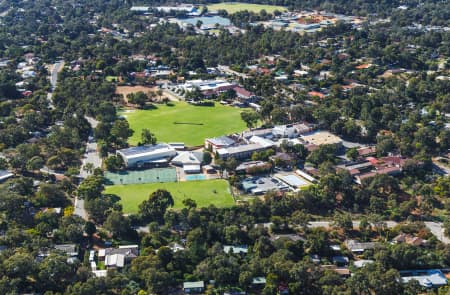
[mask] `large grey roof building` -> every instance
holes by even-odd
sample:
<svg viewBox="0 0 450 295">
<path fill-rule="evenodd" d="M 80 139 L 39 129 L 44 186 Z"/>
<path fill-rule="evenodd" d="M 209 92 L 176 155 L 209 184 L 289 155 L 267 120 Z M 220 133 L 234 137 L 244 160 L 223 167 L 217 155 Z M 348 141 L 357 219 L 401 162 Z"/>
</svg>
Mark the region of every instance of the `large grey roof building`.
<svg viewBox="0 0 450 295">
<path fill-rule="evenodd" d="M 164 143 L 153 145 L 146 145 L 128 148 L 117 151 L 117 154 L 121 156 L 125 163 L 128 168 L 133 167 L 138 167 L 143 165 L 147 163 L 164 162 L 168 162 L 169 159 L 177 155 L 176 151 L 173 147 L 169 145 Z"/>
</svg>

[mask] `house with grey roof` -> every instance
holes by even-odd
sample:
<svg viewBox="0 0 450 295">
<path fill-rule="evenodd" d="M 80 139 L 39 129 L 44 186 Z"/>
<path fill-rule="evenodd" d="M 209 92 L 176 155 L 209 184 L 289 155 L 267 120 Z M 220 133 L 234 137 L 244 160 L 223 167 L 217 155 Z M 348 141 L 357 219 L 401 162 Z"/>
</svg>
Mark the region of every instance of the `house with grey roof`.
<svg viewBox="0 0 450 295">
<path fill-rule="evenodd" d="M 193 282 L 184 282 L 183 284 L 183 288 L 184 294 L 199 294 L 203 293 L 205 289 L 205 285 L 203 281 L 197 281 Z"/>
</svg>

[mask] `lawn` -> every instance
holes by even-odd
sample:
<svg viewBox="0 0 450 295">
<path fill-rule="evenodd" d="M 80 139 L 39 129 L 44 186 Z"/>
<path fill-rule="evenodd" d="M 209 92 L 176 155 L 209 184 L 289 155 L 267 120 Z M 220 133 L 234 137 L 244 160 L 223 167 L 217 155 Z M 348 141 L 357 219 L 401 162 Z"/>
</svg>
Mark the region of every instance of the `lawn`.
<svg viewBox="0 0 450 295">
<path fill-rule="evenodd" d="M 106 76 L 106 81 L 111 82 L 117 82 L 119 78 L 120 77 L 114 76 Z"/>
<path fill-rule="evenodd" d="M 230 14 L 236 13 L 237 12 L 246 10 L 250 12 L 258 13 L 262 10 L 264 9 L 267 13 L 272 13 L 276 10 L 282 12 L 287 10 L 285 7 L 281 6 L 268 5 L 254 4 L 247 3 L 231 2 L 223 2 L 225 3 L 220 3 L 208 5 L 207 7 L 209 11 L 212 11 L 225 10 Z"/>
<path fill-rule="evenodd" d="M 217 207 L 230 207 L 234 205 L 234 201 L 230 193 L 227 181 L 218 179 L 220 180 L 189 181 L 183 182 L 161 183 L 138 184 L 107 186 L 105 192 L 106 193 L 116 194 L 121 197 L 121 205 L 122 203 L 124 213 L 136 213 L 138 210 L 138 205 L 149 197 L 150 194 L 158 189 L 167 189 L 173 196 L 175 205 L 174 206 L 175 209 L 180 209 L 184 207 L 182 203 L 184 199 L 190 198 L 196 201 L 198 207 L 207 207 L 210 205 L 214 205 Z"/>
<path fill-rule="evenodd" d="M 172 107 L 162 104 L 158 104 L 156 109 L 144 110 L 133 110 L 126 112 L 122 112 L 121 115 L 125 116 L 134 132 L 133 136 L 129 140 L 129 144 L 136 145 L 141 139 L 141 133 L 142 129 L 146 128 L 156 135 L 158 142 L 182 142 L 189 146 L 194 146 L 203 145 L 205 138 L 215 137 L 237 132 L 243 132 L 246 128 L 246 124 L 240 119 L 240 113 L 244 110 L 237 108 L 217 104 L 213 107 L 201 106 L 194 106 L 184 102 L 175 102 Z"/>
</svg>

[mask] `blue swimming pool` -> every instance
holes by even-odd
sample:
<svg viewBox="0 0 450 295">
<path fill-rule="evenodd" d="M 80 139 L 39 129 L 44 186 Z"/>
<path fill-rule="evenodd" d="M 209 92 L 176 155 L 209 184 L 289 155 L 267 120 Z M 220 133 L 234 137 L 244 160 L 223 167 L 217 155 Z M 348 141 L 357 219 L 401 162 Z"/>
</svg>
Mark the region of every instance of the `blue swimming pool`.
<svg viewBox="0 0 450 295">
<path fill-rule="evenodd" d="M 188 182 L 189 181 L 202 180 L 206 180 L 206 176 L 202 174 L 194 174 L 192 175 L 186 175 L 185 178 Z"/>
</svg>

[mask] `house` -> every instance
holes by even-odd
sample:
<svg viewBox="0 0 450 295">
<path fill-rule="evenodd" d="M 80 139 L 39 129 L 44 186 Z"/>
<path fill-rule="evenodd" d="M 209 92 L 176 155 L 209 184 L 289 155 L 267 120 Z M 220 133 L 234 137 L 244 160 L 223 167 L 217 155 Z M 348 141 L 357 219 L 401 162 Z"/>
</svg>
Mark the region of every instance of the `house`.
<svg viewBox="0 0 450 295">
<path fill-rule="evenodd" d="M 14 174 L 6 170 L 0 170 L 0 182 L 2 182 L 14 176 Z"/>
<path fill-rule="evenodd" d="M 308 96 L 312 98 L 313 97 L 317 97 L 321 99 L 323 99 L 327 96 L 325 94 L 317 91 L 310 91 L 309 93 L 308 91 Z"/>
<path fill-rule="evenodd" d="M 167 144 L 161 143 L 154 145 L 146 145 L 134 147 L 118 150 L 116 153 L 122 157 L 125 163 L 128 168 L 137 167 L 141 167 L 146 164 L 159 163 L 167 163 L 169 159 L 175 157 L 177 154 L 176 150 L 171 146 Z"/>
<path fill-rule="evenodd" d="M 172 159 L 171 163 L 178 166 L 182 166 L 185 173 L 200 173 L 201 171 L 201 164 L 203 160 L 203 153 L 199 152 L 195 152 L 187 151 L 185 152 L 180 152 L 176 157 Z"/>
<path fill-rule="evenodd" d="M 224 245 L 223 248 L 224 252 L 228 254 L 232 253 L 237 254 L 247 254 L 248 252 L 248 248 L 246 245 L 236 246 Z"/>
<path fill-rule="evenodd" d="M 200 294 L 204 292 L 205 288 L 204 282 L 202 281 L 198 281 L 194 282 L 184 282 L 183 284 L 183 288 L 184 294 Z"/>
<path fill-rule="evenodd" d="M 289 240 L 293 242 L 302 241 L 303 241 L 304 243 L 305 239 L 297 234 L 280 234 L 276 235 L 271 235 L 270 240 L 273 242 L 279 240 Z"/>
<path fill-rule="evenodd" d="M 123 254 L 112 254 L 110 255 L 106 255 L 105 258 L 105 266 L 108 268 L 121 268 L 125 266 L 125 255 Z"/>
<path fill-rule="evenodd" d="M 77 245 L 75 244 L 61 244 L 57 245 L 54 245 L 52 249 L 45 248 L 40 251 L 38 255 L 39 258 L 43 258 L 49 256 L 52 251 L 53 250 L 61 253 L 66 255 L 68 258 L 68 262 L 74 262 L 77 258 L 78 254 Z"/>
<path fill-rule="evenodd" d="M 374 146 L 370 146 L 372 147 L 364 147 L 357 149 L 358 155 L 361 157 L 365 157 L 372 156 L 376 155 L 376 147 Z"/>
<path fill-rule="evenodd" d="M 316 131 L 318 132 L 309 133 L 301 136 L 304 141 L 308 143 L 316 146 L 325 145 L 334 145 L 339 148 L 340 147 L 341 147 L 343 142 L 341 138 L 327 131 Z"/>
<path fill-rule="evenodd" d="M 402 170 L 398 167 L 387 167 L 379 169 L 378 169 L 373 172 L 370 172 L 358 175 L 355 177 L 356 181 L 356 183 L 361 184 L 364 180 L 375 176 L 379 174 L 386 174 L 392 176 L 394 176 L 400 174 Z"/>
<path fill-rule="evenodd" d="M 367 250 L 370 250 L 376 248 L 378 245 L 378 243 L 374 242 L 359 242 L 355 240 L 346 240 L 345 243 L 346 247 L 351 251 L 354 253 L 361 253 Z"/>
<path fill-rule="evenodd" d="M 321 265 L 321 269 L 326 270 L 331 270 L 335 272 L 341 276 L 341 277 L 345 278 L 349 278 L 351 274 L 349 269 L 346 267 L 338 267 L 335 265 Z"/>
<path fill-rule="evenodd" d="M 252 283 L 251 283 L 253 287 L 259 288 L 263 288 L 265 286 L 266 282 L 266 278 L 264 277 L 255 277 L 252 279 Z"/>
<path fill-rule="evenodd" d="M 345 256 L 333 256 L 332 259 L 333 264 L 334 264 L 339 267 L 347 266 L 349 263 L 349 258 Z"/>
<path fill-rule="evenodd" d="M 67 256 L 72 257 L 78 256 L 77 244 L 59 244 L 59 245 L 55 245 L 54 248 L 56 250 L 65 253 Z"/>
<path fill-rule="evenodd" d="M 358 261 L 354 261 L 353 264 L 356 268 L 361 268 L 368 264 L 374 263 L 374 260 L 356 260 Z"/>
<path fill-rule="evenodd" d="M 402 233 L 398 235 L 392 240 L 392 242 L 397 244 L 402 243 L 404 243 L 415 246 L 422 246 L 427 244 L 427 240 L 425 240 L 419 237 L 408 234 Z"/>
<path fill-rule="evenodd" d="M 272 131 L 273 135 L 276 137 L 288 138 L 292 138 L 297 137 L 297 131 L 294 125 L 290 124 L 288 125 L 283 125 L 275 126 Z"/>
<path fill-rule="evenodd" d="M 232 89 L 236 92 L 236 96 L 241 100 L 248 100 L 254 97 L 255 95 L 251 92 L 241 87 L 237 86 Z"/>
<path fill-rule="evenodd" d="M 107 272 L 109 271 L 105 270 L 95 270 L 95 271 L 93 270 L 92 272 L 96 278 L 103 277 L 107 277 Z"/>
<path fill-rule="evenodd" d="M 184 251 L 185 249 L 185 247 L 180 244 L 179 244 L 175 242 L 176 243 L 171 243 L 169 246 L 169 247 L 172 251 L 173 252 L 175 253 L 179 251 Z"/>
<path fill-rule="evenodd" d="M 211 149 L 215 153 L 218 149 L 225 148 L 229 147 L 235 144 L 235 141 L 231 138 L 227 136 L 220 136 L 222 137 L 210 138 L 205 139 L 205 143 L 204 147 L 207 149 Z"/>
<path fill-rule="evenodd" d="M 405 284 L 412 280 L 417 280 L 422 287 L 429 288 L 436 288 L 447 285 L 448 281 L 442 271 L 437 269 L 430 269 L 426 270 L 408 270 L 400 271 L 401 282 Z"/>
<path fill-rule="evenodd" d="M 107 268 L 119 268 L 123 267 L 133 259 L 139 256 L 139 249 L 138 245 L 123 245 L 118 248 L 112 248 L 100 249 L 98 252 L 98 257 L 100 261 L 104 261 Z"/>
</svg>

